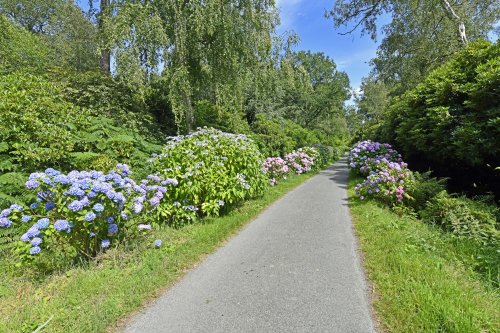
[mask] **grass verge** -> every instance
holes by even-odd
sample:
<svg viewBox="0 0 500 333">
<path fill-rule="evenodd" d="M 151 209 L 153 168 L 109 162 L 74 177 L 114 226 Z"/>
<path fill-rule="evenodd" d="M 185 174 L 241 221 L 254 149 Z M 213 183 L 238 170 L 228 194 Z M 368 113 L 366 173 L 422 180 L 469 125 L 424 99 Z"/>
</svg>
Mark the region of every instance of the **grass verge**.
<svg viewBox="0 0 500 333">
<path fill-rule="evenodd" d="M 85 267 L 75 267 L 63 273 L 33 278 L 17 277 L 6 267 L 7 263 L 0 258 L 0 332 L 31 332 L 52 317 L 44 331 L 49 332 L 96 332 L 113 331 L 120 319 L 138 309 L 148 300 L 158 295 L 177 281 L 190 268 L 216 249 L 221 243 L 254 218 L 267 206 L 289 191 L 313 176 L 313 174 L 293 176 L 273 187 L 261 198 L 247 201 L 226 215 L 218 218 L 205 218 L 198 223 L 178 229 L 166 228 L 155 232 L 146 240 L 128 249 L 121 248 L 110 250 Z M 158 249 L 152 249 L 153 239 L 163 239 L 163 246 Z"/>
<path fill-rule="evenodd" d="M 382 207 L 373 201 L 361 201 L 355 197 L 353 189 L 358 180 L 351 176 L 349 187 L 350 207 L 355 227 L 364 256 L 364 265 L 375 292 L 374 307 L 383 326 L 389 332 L 455 332 L 459 333 L 478 332 L 500 332 L 500 298 L 499 290 L 494 288 L 460 260 L 462 250 L 457 240 L 435 227 L 426 224 L 408 215 L 398 216 L 386 207 Z"/>
</svg>

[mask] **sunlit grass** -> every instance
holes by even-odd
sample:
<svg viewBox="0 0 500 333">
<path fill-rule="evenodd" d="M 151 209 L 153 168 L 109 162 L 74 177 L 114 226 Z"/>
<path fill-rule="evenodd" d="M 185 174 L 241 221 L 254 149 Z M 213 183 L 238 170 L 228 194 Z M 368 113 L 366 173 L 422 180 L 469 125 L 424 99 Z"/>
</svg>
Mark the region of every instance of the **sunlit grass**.
<svg viewBox="0 0 500 333">
<path fill-rule="evenodd" d="M 408 215 L 400 216 L 372 201 L 361 201 L 354 197 L 353 189 L 357 179 L 350 178 L 350 206 L 356 230 L 364 256 L 364 264 L 368 275 L 374 286 L 375 296 L 374 306 L 382 325 L 389 332 L 500 332 L 500 304 L 499 291 L 487 282 L 461 259 L 465 250 L 456 240 L 436 227 L 428 225 Z"/>
</svg>

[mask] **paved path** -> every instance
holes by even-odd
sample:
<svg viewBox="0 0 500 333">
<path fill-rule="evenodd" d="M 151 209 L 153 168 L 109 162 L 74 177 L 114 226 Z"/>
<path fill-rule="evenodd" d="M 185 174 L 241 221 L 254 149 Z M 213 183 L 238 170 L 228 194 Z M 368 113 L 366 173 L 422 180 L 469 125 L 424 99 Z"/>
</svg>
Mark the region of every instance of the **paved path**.
<svg viewBox="0 0 500 333">
<path fill-rule="evenodd" d="M 356 251 L 356 246 L 346 202 L 347 172 L 346 161 L 342 160 L 309 180 L 273 204 L 226 245 L 208 258 L 150 306 L 131 320 L 123 331 L 140 333 L 159 332 L 325 332 L 357 333 L 374 332 L 365 284 Z"/>
</svg>

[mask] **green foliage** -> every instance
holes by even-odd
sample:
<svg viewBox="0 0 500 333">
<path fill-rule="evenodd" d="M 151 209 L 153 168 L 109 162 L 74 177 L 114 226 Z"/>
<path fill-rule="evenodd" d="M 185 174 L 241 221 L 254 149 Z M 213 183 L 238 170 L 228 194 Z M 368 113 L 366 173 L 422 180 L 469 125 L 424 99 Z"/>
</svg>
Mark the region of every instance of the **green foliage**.
<svg viewBox="0 0 500 333">
<path fill-rule="evenodd" d="M 20 28 L 11 29 L 7 33 L 15 38 L 16 35 L 34 33 L 29 37 L 24 38 L 28 50 L 39 49 L 45 50 L 42 62 L 37 64 L 36 58 L 28 67 L 36 66 L 63 67 L 79 71 L 94 69 L 98 67 L 97 48 L 97 40 L 96 31 L 94 26 L 74 1 L 68 0 L 0 0 L 0 15 L 4 14 Z M 24 58 L 24 49 L 15 50 Z M 33 45 L 33 39 L 40 45 Z M 21 69 L 20 66 L 14 69 Z"/>
<path fill-rule="evenodd" d="M 161 135 L 162 128 L 152 113 L 146 111 L 147 106 L 142 95 L 139 91 L 132 89 L 130 85 L 118 79 L 115 79 L 98 71 L 89 71 L 84 73 L 63 73 L 58 75 L 64 83 L 64 87 L 62 91 L 63 97 L 67 100 L 80 107 L 88 109 L 91 114 L 95 116 L 104 116 L 113 119 L 122 126 L 133 130 L 140 133 L 149 140 L 156 142 Z"/>
<path fill-rule="evenodd" d="M 466 197 L 452 197 L 448 195 L 446 191 L 442 191 L 431 200 L 420 214 L 424 220 L 441 226 L 445 229 L 460 237 L 470 238 L 487 242 L 498 241 L 500 234 L 497 228 L 497 221 L 496 216 L 499 210 L 493 205 L 476 200 L 467 199 Z"/>
<path fill-rule="evenodd" d="M 283 156 L 287 153 L 295 149 L 319 143 L 323 141 L 317 131 L 312 131 L 297 124 L 292 121 L 280 118 L 270 118 L 262 114 L 258 114 L 251 126 L 253 133 L 252 135 L 255 139 L 261 151 L 265 156 Z"/>
<path fill-rule="evenodd" d="M 63 98 L 64 94 L 61 85 L 55 84 L 45 78 L 21 73 L 7 75 L 1 76 L 0 109 L 0 182 L 5 185 L 0 192 L 0 200 L 11 201 L 13 196 L 22 194 L 20 178 L 27 173 L 53 166 L 64 171 L 74 168 L 93 168 L 109 170 L 118 162 L 127 162 L 138 169 L 138 175 L 144 175 L 144 161 L 153 153 L 160 150 L 160 146 L 147 141 L 136 130 L 117 125 L 116 120 L 103 116 L 98 116 L 88 109 L 79 107 Z"/>
<path fill-rule="evenodd" d="M 262 162 L 262 156 L 253 141 L 245 136 L 226 133 L 209 128 L 199 130 L 187 136 L 180 136 L 172 138 L 160 155 L 156 156 L 152 161 L 152 169 L 162 177 L 179 179 L 179 185 L 174 189 L 170 190 L 165 194 L 169 199 L 158 207 L 158 212 L 162 220 L 177 225 L 191 221 L 201 215 L 218 215 L 222 207 L 229 207 L 243 200 L 263 194 L 267 187 L 267 177 L 261 172 Z"/>
<path fill-rule="evenodd" d="M 364 256 L 364 265 L 378 295 L 374 300 L 374 306 L 383 327 L 389 332 L 496 332 L 500 326 L 500 300 L 498 296 L 499 277 L 498 272 L 499 264 L 498 247 L 489 247 L 470 239 L 457 238 L 437 227 L 427 224 L 408 215 L 398 216 L 391 210 L 372 201 L 360 201 L 355 198 L 349 198 L 349 205 Z M 353 188 L 359 179 L 350 179 L 350 196 Z M 496 282 L 496 288 L 490 282 Z"/>
<path fill-rule="evenodd" d="M 337 150 L 334 149 L 334 147 L 321 144 L 315 144 L 311 147 L 314 147 L 318 153 L 318 156 L 315 161 L 315 166 L 319 168 L 322 167 L 326 166 L 333 161 L 338 158 L 337 154 Z"/>
<path fill-rule="evenodd" d="M 36 36 L 23 29 L 15 27 L 4 15 L 0 13 L 0 74 L 7 73 L 20 69 L 29 70 L 36 72 L 41 72 L 50 64 L 50 48 Z"/>
<path fill-rule="evenodd" d="M 413 174 L 415 181 L 414 185 L 411 190 L 412 191 L 408 194 L 414 199 L 406 203 L 410 206 L 417 212 L 425 208 L 427 203 L 435 197 L 439 193 L 440 193 L 446 189 L 446 178 L 439 179 L 430 176 L 430 172 L 420 173 L 415 171 Z"/>
<path fill-rule="evenodd" d="M 500 128 L 498 124 L 500 112 L 497 96 L 500 83 L 500 43 L 492 44 L 482 41 L 473 44 L 455 55 L 451 61 L 435 70 L 420 84 L 413 90 L 404 95 L 393 114 L 396 119 L 396 140 L 402 148 L 405 155 L 412 156 L 424 154 L 433 161 L 443 159 L 458 161 L 467 165 L 478 165 L 492 162 L 499 156 L 500 148 L 495 139 L 500 136 Z"/>
<path fill-rule="evenodd" d="M 480 38 L 488 38 L 488 34 L 494 29 L 500 17 L 500 6 L 496 0 L 473 0 L 457 2 L 449 1 L 451 10 L 445 6 L 443 0 L 432 0 L 422 1 L 416 0 L 376 1 L 366 0 L 356 1 L 338 0 L 328 15 L 333 18 L 335 26 L 351 28 L 351 24 L 355 27 L 345 33 L 350 33 L 360 27 L 362 34 L 368 33 L 372 39 L 376 40 L 378 32 L 383 31 L 384 36 L 377 50 L 377 55 L 372 61 L 373 71 L 377 78 L 390 85 L 396 94 L 400 94 L 412 88 L 424 79 L 429 72 L 445 62 L 457 51 L 461 49 L 466 43 L 459 31 L 459 24 L 463 24 L 465 34 L 471 42 Z M 390 21 L 382 27 L 378 26 L 378 18 L 385 14 L 390 17 Z"/>
</svg>

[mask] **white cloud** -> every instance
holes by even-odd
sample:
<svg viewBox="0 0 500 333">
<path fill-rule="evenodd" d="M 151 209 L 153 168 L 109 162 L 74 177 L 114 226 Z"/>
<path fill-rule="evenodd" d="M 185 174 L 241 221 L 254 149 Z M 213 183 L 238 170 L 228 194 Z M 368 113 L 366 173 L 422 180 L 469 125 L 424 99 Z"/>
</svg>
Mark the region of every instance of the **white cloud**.
<svg viewBox="0 0 500 333">
<path fill-rule="evenodd" d="M 300 5 L 304 0 L 276 0 L 276 6 L 279 10 L 280 14 L 280 24 L 279 29 L 284 31 L 289 30 L 293 28 L 293 24 L 297 16 L 302 14 L 297 10 Z"/>
</svg>

